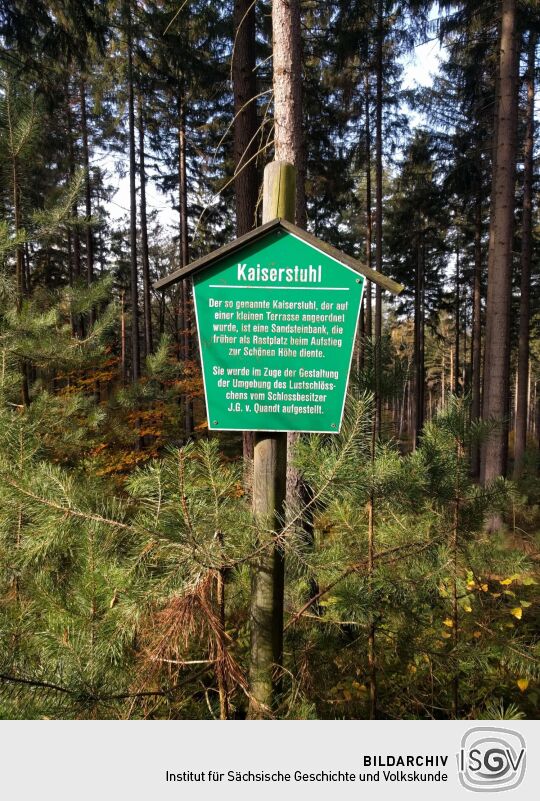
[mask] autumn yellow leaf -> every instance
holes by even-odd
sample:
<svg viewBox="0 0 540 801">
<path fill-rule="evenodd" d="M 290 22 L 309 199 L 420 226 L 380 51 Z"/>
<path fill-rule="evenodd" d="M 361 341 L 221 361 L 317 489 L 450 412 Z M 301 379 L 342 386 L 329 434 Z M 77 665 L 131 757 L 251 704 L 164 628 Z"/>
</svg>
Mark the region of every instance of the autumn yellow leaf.
<svg viewBox="0 0 540 801">
<path fill-rule="evenodd" d="M 507 578 L 505 579 L 500 581 L 499 583 L 502 585 L 509 585 L 512 583 L 513 579 L 511 578 Z"/>
<path fill-rule="evenodd" d="M 476 638 L 480 638 L 482 633 L 478 630 L 476 630 L 473 632 L 473 636 Z"/>
<path fill-rule="evenodd" d="M 510 610 L 512 615 L 518 619 L 519 621 L 522 617 L 522 608 L 520 607 L 515 607 Z"/>
<path fill-rule="evenodd" d="M 472 608 L 470 605 L 466 604 L 463 607 L 464 611 L 469 613 L 472 612 Z"/>
<path fill-rule="evenodd" d="M 319 606 L 323 606 L 324 607 L 332 605 L 337 603 L 338 601 L 338 597 L 328 596 L 326 600 L 320 601 L 319 602 Z"/>
<path fill-rule="evenodd" d="M 443 622 L 443 624 L 451 628 L 453 627 L 454 623 L 452 619 L 448 618 L 446 618 Z"/>
<path fill-rule="evenodd" d="M 524 678 L 521 678 L 516 681 L 517 685 L 521 692 L 525 692 L 527 689 L 529 685 L 529 680 Z"/>
</svg>

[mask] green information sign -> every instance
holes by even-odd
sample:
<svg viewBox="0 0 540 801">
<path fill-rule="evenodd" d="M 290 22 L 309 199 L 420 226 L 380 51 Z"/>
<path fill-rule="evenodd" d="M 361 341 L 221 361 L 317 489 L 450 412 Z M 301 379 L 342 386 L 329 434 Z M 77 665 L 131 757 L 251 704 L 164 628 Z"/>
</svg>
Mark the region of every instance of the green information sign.
<svg viewBox="0 0 540 801">
<path fill-rule="evenodd" d="M 336 433 L 340 430 L 364 283 L 363 275 L 328 252 L 329 248 L 318 247 L 305 237 L 275 224 L 267 233 L 228 251 L 204 269 L 194 273 L 194 296 L 207 407 L 209 429 L 219 430 L 292 431 Z"/>
</svg>

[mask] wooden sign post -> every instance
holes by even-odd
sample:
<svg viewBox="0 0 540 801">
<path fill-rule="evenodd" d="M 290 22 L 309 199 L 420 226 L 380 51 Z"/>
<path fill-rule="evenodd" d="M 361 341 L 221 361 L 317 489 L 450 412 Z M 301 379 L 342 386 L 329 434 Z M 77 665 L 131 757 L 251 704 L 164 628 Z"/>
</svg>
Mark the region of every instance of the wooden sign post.
<svg viewBox="0 0 540 801">
<path fill-rule="evenodd" d="M 251 702 L 250 714 L 254 717 L 261 716 L 257 705 L 271 706 L 275 688 L 274 673 L 282 665 L 283 653 L 284 553 L 279 544 L 279 532 L 283 524 L 287 466 L 287 433 L 274 431 L 255 433 L 253 472 L 253 513 L 258 532 L 272 532 L 273 546 L 262 551 L 252 575 L 252 584 L 250 618 L 250 691 L 255 702 Z M 295 168 L 286 162 L 272 162 L 266 166 L 264 173 L 263 196 L 263 224 L 277 217 L 294 222 L 296 178 Z"/>
</svg>

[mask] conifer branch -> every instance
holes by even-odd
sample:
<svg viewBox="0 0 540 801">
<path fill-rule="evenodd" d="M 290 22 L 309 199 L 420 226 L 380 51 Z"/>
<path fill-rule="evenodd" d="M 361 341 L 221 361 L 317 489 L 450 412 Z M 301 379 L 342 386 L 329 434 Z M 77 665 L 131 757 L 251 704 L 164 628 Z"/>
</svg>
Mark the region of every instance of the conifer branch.
<svg viewBox="0 0 540 801">
<path fill-rule="evenodd" d="M 284 631 L 297 622 L 310 607 L 342 581 L 349 576 L 360 571 L 368 568 L 370 560 L 366 559 L 348 566 L 340 575 L 322 588 L 309 599 L 292 617 L 284 627 Z M 400 554 L 415 548 L 415 555 L 431 547 L 437 542 L 441 541 L 441 537 L 436 537 L 419 546 L 416 542 L 398 546 L 378 552 L 373 555 L 373 561 L 382 562 L 386 565 L 398 561 L 398 556 L 388 560 L 384 557 L 394 554 Z"/>
</svg>

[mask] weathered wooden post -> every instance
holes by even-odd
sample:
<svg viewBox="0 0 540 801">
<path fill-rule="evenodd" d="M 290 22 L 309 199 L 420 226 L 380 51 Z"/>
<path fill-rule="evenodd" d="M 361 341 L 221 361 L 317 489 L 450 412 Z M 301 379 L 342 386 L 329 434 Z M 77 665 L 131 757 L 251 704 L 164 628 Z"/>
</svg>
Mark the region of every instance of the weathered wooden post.
<svg viewBox="0 0 540 801">
<path fill-rule="evenodd" d="M 250 620 L 250 688 L 253 699 L 250 705 L 250 717 L 260 717 L 265 707 L 270 708 L 279 676 L 278 672 L 283 658 L 283 604 L 284 582 L 284 555 L 279 543 L 279 532 L 283 521 L 286 484 L 287 450 L 287 434 L 282 432 L 256 432 L 254 444 L 253 484 L 253 514 L 261 542 L 270 537 L 274 541 L 262 551 L 253 569 Z M 294 166 L 286 162 L 272 162 L 266 166 L 264 173 L 263 196 L 263 224 L 277 218 L 294 221 L 296 175 Z"/>
</svg>

